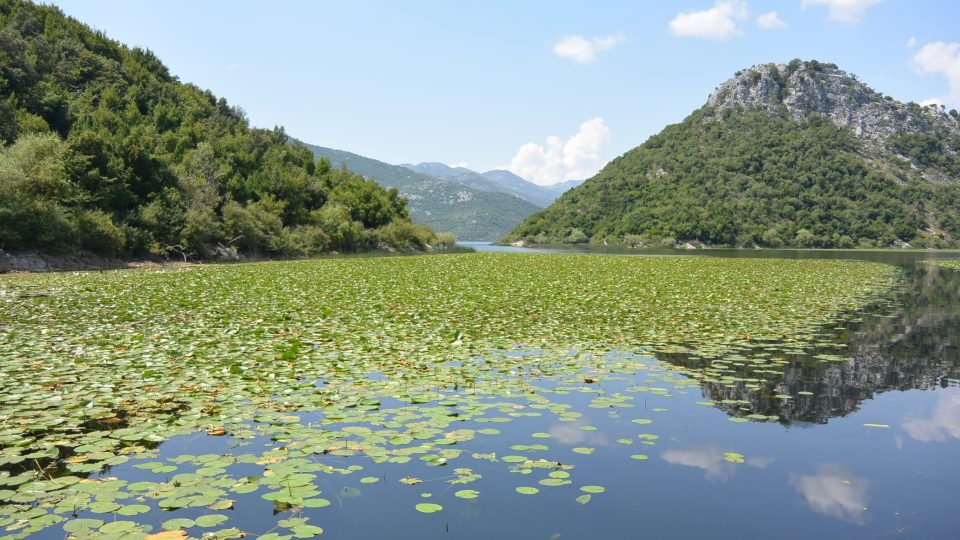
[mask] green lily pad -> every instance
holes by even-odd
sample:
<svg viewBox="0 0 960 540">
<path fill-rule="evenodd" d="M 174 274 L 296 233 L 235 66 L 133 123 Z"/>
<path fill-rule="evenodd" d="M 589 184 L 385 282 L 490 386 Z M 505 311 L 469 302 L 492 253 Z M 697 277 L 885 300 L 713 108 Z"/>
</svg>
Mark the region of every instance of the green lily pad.
<svg viewBox="0 0 960 540">
<path fill-rule="evenodd" d="M 441 505 L 432 503 L 420 503 L 415 506 L 415 509 L 419 512 L 428 514 L 441 511 L 443 508 Z"/>
<path fill-rule="evenodd" d="M 228 520 L 227 516 L 220 514 L 211 514 L 205 515 L 199 517 L 194 520 L 196 526 L 206 528 L 214 527 Z"/>
</svg>

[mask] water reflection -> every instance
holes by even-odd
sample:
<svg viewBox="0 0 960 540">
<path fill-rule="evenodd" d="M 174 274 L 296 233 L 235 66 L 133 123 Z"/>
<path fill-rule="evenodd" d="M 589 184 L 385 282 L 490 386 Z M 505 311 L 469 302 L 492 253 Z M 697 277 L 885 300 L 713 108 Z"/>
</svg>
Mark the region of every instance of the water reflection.
<svg viewBox="0 0 960 540">
<path fill-rule="evenodd" d="M 960 439 L 960 389 L 952 388 L 941 393 L 931 418 L 919 418 L 906 421 L 901 425 L 910 437 L 920 442 L 944 442 L 952 438 Z"/>
<path fill-rule="evenodd" d="M 668 464 L 686 466 L 702 469 L 705 473 L 705 479 L 712 482 L 723 482 L 732 478 L 735 474 L 737 465 L 740 461 L 736 457 L 732 458 L 725 454 L 719 447 L 712 446 L 692 449 L 671 449 L 663 452 L 662 457 Z M 773 458 L 749 457 L 742 461 L 747 465 L 756 468 L 765 468 L 773 462 Z"/>
<path fill-rule="evenodd" d="M 846 415 L 857 410 L 863 401 L 873 398 L 876 393 L 891 390 L 930 389 L 957 386 L 960 368 L 960 272 L 919 263 L 904 267 L 906 283 L 892 308 L 882 306 L 837 330 L 833 339 L 843 347 L 839 351 L 827 348 L 813 351 L 806 355 L 780 355 L 786 362 L 782 367 L 782 374 L 754 373 L 746 366 L 737 375 L 744 378 L 755 378 L 754 387 L 742 381 L 735 384 L 706 382 L 703 387 L 704 396 L 719 403 L 719 407 L 734 416 L 761 415 L 778 417 L 782 423 L 802 422 L 825 423 L 831 418 Z M 932 430 L 929 423 L 918 422 L 912 424 L 917 433 L 923 431 L 930 436 L 943 436 L 957 432 L 958 419 L 953 425 Z M 705 362 L 680 355 L 658 355 L 671 363 L 695 367 L 707 367 Z M 844 358 L 828 362 L 814 357 L 825 352 L 838 354 Z M 944 426 L 944 418 L 959 416 L 954 408 L 935 421 Z M 944 403 L 945 410 L 953 405 Z"/>
<path fill-rule="evenodd" d="M 863 525 L 868 508 L 870 480 L 853 475 L 846 466 L 835 464 L 826 464 L 818 466 L 816 475 L 804 475 L 790 474 L 789 483 L 804 496 L 811 510 L 848 522 Z"/>
<path fill-rule="evenodd" d="M 587 431 L 583 429 L 584 424 L 578 423 L 567 423 L 565 424 L 554 424 L 548 431 L 552 439 L 564 445 L 569 446 L 586 443 L 598 446 L 605 446 L 609 444 L 609 439 L 605 436 L 595 431 Z"/>
</svg>

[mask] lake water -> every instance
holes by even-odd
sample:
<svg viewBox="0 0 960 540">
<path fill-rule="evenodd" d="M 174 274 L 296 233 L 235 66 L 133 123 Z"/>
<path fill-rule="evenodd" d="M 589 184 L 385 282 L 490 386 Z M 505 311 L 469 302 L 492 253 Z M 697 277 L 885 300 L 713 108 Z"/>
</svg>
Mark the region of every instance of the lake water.
<svg viewBox="0 0 960 540">
<path fill-rule="evenodd" d="M 441 447 L 465 452 L 452 461 L 413 459 L 407 464 L 374 463 L 368 456 L 334 452 L 316 457 L 316 464 L 344 469 L 345 474 L 322 474 L 315 482 L 330 506 L 293 511 L 262 499 L 263 491 L 236 495 L 234 508 L 220 511 L 229 520 L 216 528 L 233 527 L 258 535 L 271 532 L 277 519 L 305 517 L 325 530 L 323 537 L 340 539 L 405 538 L 481 539 L 784 538 L 893 538 L 944 539 L 960 537 L 960 497 L 960 273 L 923 263 L 929 258 L 956 254 L 916 252 L 841 252 L 712 250 L 681 254 L 708 256 L 851 257 L 890 262 L 904 269 L 904 284 L 894 297 L 825 332 L 836 346 L 779 358 L 781 369 L 758 377 L 750 358 L 775 358 L 778 354 L 763 351 L 723 360 L 725 371 L 705 380 L 689 379 L 686 368 L 702 369 L 707 361 L 678 352 L 655 359 L 623 353 L 595 359 L 592 370 L 554 376 L 547 365 L 535 376 L 517 372 L 515 358 L 537 353 L 526 349 L 503 351 L 503 393 L 466 398 L 465 388 L 437 388 L 447 401 L 412 406 L 381 395 L 376 408 L 399 417 L 440 410 L 450 430 L 497 430 L 497 434 L 447 442 Z M 156 463 L 179 455 L 259 453 L 284 446 L 283 438 L 260 436 L 249 438 L 195 436 L 177 437 L 160 445 Z M 103 474 L 131 482 L 162 480 L 165 476 L 135 467 L 145 460 L 133 460 Z M 154 509 L 135 520 L 157 524 L 174 517 L 192 518 L 211 511 L 197 507 L 169 512 Z M 226 467 L 236 478 L 263 474 L 261 465 L 236 463 Z M 353 424 L 360 429 L 384 429 L 384 423 L 360 417 Z M 439 504 L 444 510 L 425 514 L 413 509 L 419 503 Z M 42 538 L 64 538 L 57 525 L 35 536 Z M 306 414 L 300 421 L 322 425 L 323 416 Z M 465 488 L 478 491 L 474 499 L 454 495 Z M 518 250 L 472 243 L 477 250 Z M 364 468 L 346 475 L 351 464 Z M 840 358 L 815 357 L 841 352 Z"/>
</svg>

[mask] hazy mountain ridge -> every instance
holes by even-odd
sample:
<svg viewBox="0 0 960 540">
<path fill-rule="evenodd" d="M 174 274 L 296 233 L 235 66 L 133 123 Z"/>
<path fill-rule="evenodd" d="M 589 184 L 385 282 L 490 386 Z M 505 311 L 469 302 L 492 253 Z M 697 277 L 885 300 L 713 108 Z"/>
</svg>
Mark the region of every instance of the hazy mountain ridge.
<svg viewBox="0 0 960 540">
<path fill-rule="evenodd" d="M 415 165 L 411 164 L 402 164 L 406 168 L 441 179 L 453 181 L 473 188 L 485 191 L 507 193 L 528 201 L 542 208 L 550 204 L 564 192 L 581 183 L 579 179 L 548 186 L 543 186 L 530 182 L 507 170 L 495 169 L 481 173 L 462 167 L 452 167 L 438 162 L 426 162 Z"/>
<path fill-rule="evenodd" d="M 508 232 L 525 218 L 541 207 L 509 194 L 486 189 L 481 189 L 450 180 L 442 179 L 397 165 L 393 165 L 346 151 L 327 148 L 303 143 L 318 158 L 328 158 L 335 167 L 345 165 L 350 171 L 376 181 L 386 187 L 393 187 L 409 200 L 407 207 L 413 220 L 429 226 L 438 231 L 452 232 L 461 240 L 496 240 Z"/>
<path fill-rule="evenodd" d="M 584 184 L 564 194 L 549 208 L 530 217 L 508 237 L 535 242 L 620 242 L 634 245 L 671 244 L 688 241 L 719 245 L 825 247 L 919 245 L 937 247 L 960 245 L 960 113 L 938 107 L 898 102 L 875 91 L 832 64 L 794 60 L 788 64 L 766 64 L 743 70 L 719 86 L 703 107 L 612 162 Z"/>
</svg>

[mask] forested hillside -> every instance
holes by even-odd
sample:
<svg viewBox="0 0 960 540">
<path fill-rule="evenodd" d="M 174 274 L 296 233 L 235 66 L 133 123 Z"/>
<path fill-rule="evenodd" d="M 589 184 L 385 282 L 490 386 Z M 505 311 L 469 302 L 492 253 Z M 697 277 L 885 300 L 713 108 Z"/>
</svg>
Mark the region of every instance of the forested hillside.
<svg viewBox="0 0 960 540">
<path fill-rule="evenodd" d="M 426 224 L 437 230 L 453 232 L 460 240 L 497 240 L 511 230 L 525 218 L 542 207 L 507 193 L 493 192 L 462 184 L 454 180 L 438 178 L 397 165 L 393 165 L 349 152 L 306 144 L 316 157 L 327 159 L 336 166 L 343 165 L 350 171 L 376 181 L 381 185 L 397 189 L 408 201 L 409 214 L 416 222 Z"/>
<path fill-rule="evenodd" d="M 0 0 L 0 139 L 5 146 L 0 150 L 0 249 L 69 252 L 82 249 L 110 255 L 155 254 L 204 256 L 225 248 L 257 253 L 307 255 L 336 250 L 352 251 L 378 247 L 421 248 L 437 239 L 428 228 L 411 224 L 403 197 L 357 175 L 331 166 L 327 160 L 316 163 L 310 150 L 290 143 L 282 128 L 252 129 L 240 108 L 191 84 L 180 82 L 150 51 L 125 47 L 55 9 L 17 0 Z"/>
<path fill-rule="evenodd" d="M 960 246 L 960 115 L 937 108 L 900 103 L 873 91 L 830 64 L 794 61 L 787 65 L 765 65 L 745 70 L 719 88 L 707 105 L 607 165 L 599 174 L 560 197 L 552 206 L 531 216 L 506 239 L 536 242 L 601 242 L 659 246 L 691 241 L 730 246 L 861 247 L 917 246 L 948 247 Z"/>
</svg>

